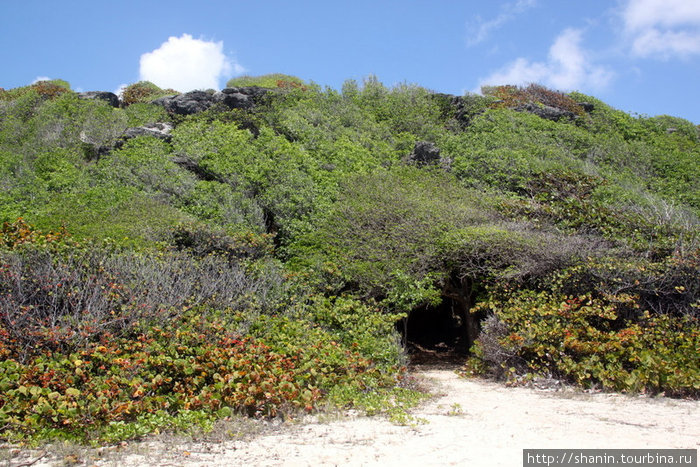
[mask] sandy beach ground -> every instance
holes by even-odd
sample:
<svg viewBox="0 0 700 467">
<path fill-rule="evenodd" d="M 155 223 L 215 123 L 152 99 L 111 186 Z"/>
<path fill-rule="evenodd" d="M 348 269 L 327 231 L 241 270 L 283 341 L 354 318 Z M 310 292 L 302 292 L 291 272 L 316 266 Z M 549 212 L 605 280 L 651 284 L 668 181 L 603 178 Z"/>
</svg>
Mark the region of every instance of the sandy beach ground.
<svg viewBox="0 0 700 467">
<path fill-rule="evenodd" d="M 490 381 L 460 378 L 452 368 L 420 367 L 413 371 L 434 396 L 411 411 L 420 422 L 410 426 L 400 426 L 380 417 L 362 417 L 350 413 L 332 417 L 308 418 L 302 422 L 277 424 L 245 439 L 216 442 L 197 442 L 163 438 L 132 443 L 122 448 L 105 451 L 100 459 L 90 455 L 75 459 L 77 465 L 132 466 L 311 466 L 359 465 L 405 466 L 474 465 L 505 466 L 522 465 L 522 450 L 532 448 L 603 449 L 626 448 L 699 448 L 700 444 L 700 401 L 679 400 L 666 398 L 583 392 L 572 389 L 541 389 L 526 387 L 510 388 Z M 46 453 L 32 466 L 66 465 L 66 454 Z M 28 465 L 33 459 L 28 454 L 6 462 L 8 466 Z"/>
</svg>

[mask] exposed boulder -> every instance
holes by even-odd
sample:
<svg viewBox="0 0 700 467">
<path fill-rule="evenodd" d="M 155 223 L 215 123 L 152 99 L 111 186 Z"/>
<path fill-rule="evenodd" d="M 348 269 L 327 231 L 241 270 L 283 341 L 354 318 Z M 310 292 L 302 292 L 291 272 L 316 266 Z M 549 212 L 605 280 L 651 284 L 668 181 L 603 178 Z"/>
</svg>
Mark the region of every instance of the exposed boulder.
<svg viewBox="0 0 700 467">
<path fill-rule="evenodd" d="M 406 162 L 420 166 L 433 165 L 439 165 L 448 170 L 450 169 L 452 161 L 448 158 L 441 157 L 439 148 L 434 143 L 425 141 L 420 141 L 415 143 L 412 153 L 405 157 Z"/>
<path fill-rule="evenodd" d="M 573 120 L 578 116 L 573 112 L 554 107 L 541 104 L 528 103 L 514 108 L 514 110 L 524 112 L 529 112 L 542 118 L 554 121 L 558 121 L 564 118 L 569 120 Z"/>
<path fill-rule="evenodd" d="M 91 91 L 87 92 L 82 92 L 77 94 L 80 99 L 93 100 L 102 100 L 106 102 L 111 106 L 116 108 L 120 106 L 120 101 L 117 95 L 111 92 L 97 91 Z"/>
<path fill-rule="evenodd" d="M 227 88 L 222 91 L 217 92 L 214 96 L 217 101 L 222 103 L 232 109 L 236 108 L 241 109 L 250 109 L 253 105 L 253 101 L 249 96 L 239 92 L 235 92 L 232 88 Z"/>
<path fill-rule="evenodd" d="M 163 141 L 170 142 L 172 137 L 170 133 L 174 129 L 174 125 L 170 123 L 158 122 L 138 127 L 130 128 L 126 129 L 116 142 L 112 144 L 104 145 L 97 144 L 90 140 L 84 131 L 80 133 L 80 138 L 83 151 L 87 160 L 96 160 L 103 156 L 107 155 L 113 149 L 119 149 L 130 139 L 142 136 L 151 136 L 159 139 Z"/>
<path fill-rule="evenodd" d="M 418 164 L 419 165 L 425 165 L 438 163 L 440 160 L 440 149 L 433 143 L 425 141 L 420 141 L 415 143 L 414 149 L 412 153 L 408 155 L 407 160 Z"/>
<path fill-rule="evenodd" d="M 170 123 L 157 122 L 159 123 L 148 124 L 140 127 L 130 128 L 126 130 L 122 136 L 122 140 L 126 140 L 137 137 L 144 136 L 152 136 L 167 142 L 171 141 L 171 132 L 175 127 Z"/>
<path fill-rule="evenodd" d="M 166 96 L 153 100 L 151 103 L 163 106 L 169 113 L 181 115 L 188 115 L 197 113 L 206 110 L 217 102 L 213 93 L 202 91 L 192 91 L 186 93 L 174 96 Z"/>
<path fill-rule="evenodd" d="M 232 109 L 247 109 L 251 108 L 258 103 L 260 98 L 270 91 L 267 89 L 256 86 L 251 86 L 249 87 L 240 87 L 226 88 L 215 94 L 215 98 L 219 101 L 224 103 L 228 107 Z"/>
<path fill-rule="evenodd" d="M 167 96 L 152 101 L 152 103 L 163 106 L 169 113 L 181 115 L 189 115 L 204 111 L 216 104 L 221 103 L 231 109 L 250 109 L 258 102 L 260 97 L 268 92 L 266 89 L 254 86 L 250 87 L 228 88 L 213 93 L 204 91 L 193 91 L 175 96 Z"/>
</svg>

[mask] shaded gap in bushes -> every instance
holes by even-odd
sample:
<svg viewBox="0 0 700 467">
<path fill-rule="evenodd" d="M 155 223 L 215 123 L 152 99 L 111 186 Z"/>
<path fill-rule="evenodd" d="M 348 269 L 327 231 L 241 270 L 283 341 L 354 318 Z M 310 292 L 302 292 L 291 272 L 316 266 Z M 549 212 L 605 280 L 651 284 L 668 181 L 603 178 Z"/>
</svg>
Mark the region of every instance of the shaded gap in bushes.
<svg viewBox="0 0 700 467">
<path fill-rule="evenodd" d="M 440 304 L 434 305 L 422 305 L 411 310 L 406 317 L 396 325 L 397 330 L 402 333 L 404 346 L 413 363 L 428 363 L 434 360 L 441 361 L 455 359 L 461 361 L 468 355 L 481 331 L 481 324 L 485 316 L 483 312 L 471 312 L 481 286 L 479 281 L 453 270 L 443 285 Z"/>
</svg>

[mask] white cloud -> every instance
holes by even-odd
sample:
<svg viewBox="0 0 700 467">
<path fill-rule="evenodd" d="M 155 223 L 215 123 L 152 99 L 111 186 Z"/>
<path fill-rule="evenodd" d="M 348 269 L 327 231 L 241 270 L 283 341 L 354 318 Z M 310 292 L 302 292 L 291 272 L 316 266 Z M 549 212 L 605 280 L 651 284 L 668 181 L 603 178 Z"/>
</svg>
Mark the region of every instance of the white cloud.
<svg viewBox="0 0 700 467">
<path fill-rule="evenodd" d="M 51 81 L 51 78 L 46 76 L 38 76 L 30 83 L 33 84 L 34 84 L 41 81 Z"/>
<path fill-rule="evenodd" d="M 214 42 L 194 39 L 188 34 L 184 34 L 180 37 L 170 37 L 156 50 L 143 54 L 140 59 L 140 79 L 150 81 L 163 88 L 171 88 L 183 92 L 198 89 L 218 88 L 220 79 L 228 77 L 231 73 L 239 74 L 244 71 L 243 67 L 226 56 L 223 51 L 223 42 Z"/>
<path fill-rule="evenodd" d="M 696 0 L 628 0 L 628 1 L 623 13 L 623 17 L 626 27 L 632 29 L 642 29 L 659 26 L 668 27 L 673 27 L 681 25 L 694 24 L 696 25 L 700 23 L 700 3 Z"/>
<path fill-rule="evenodd" d="M 621 14 L 625 30 L 630 42 L 632 53 L 637 56 L 667 58 L 674 56 L 686 57 L 691 55 L 700 54 L 700 1 L 696 0 L 627 0 Z"/>
<path fill-rule="evenodd" d="M 497 29 L 506 23 L 514 19 L 519 14 L 536 5 L 536 0 L 517 0 L 516 2 L 504 4 L 501 9 L 501 13 L 492 20 L 484 21 L 479 15 L 475 18 L 477 25 L 473 25 L 469 27 L 470 31 L 470 36 L 467 40 L 467 45 L 472 46 L 484 41 L 493 30 Z"/>
<path fill-rule="evenodd" d="M 570 28 L 563 31 L 556 39 L 549 50 L 548 57 L 545 62 L 533 62 L 521 57 L 507 65 L 502 69 L 481 80 L 478 86 L 489 85 L 500 85 L 504 84 L 521 85 L 531 83 L 541 83 L 559 90 L 589 89 L 600 89 L 605 87 L 613 77 L 613 73 L 605 67 L 596 65 L 591 62 L 587 52 L 581 46 L 582 30 Z"/>
<path fill-rule="evenodd" d="M 634 39 L 632 46 L 632 50 L 634 54 L 642 57 L 656 56 L 666 58 L 672 55 L 683 56 L 698 54 L 700 53 L 700 32 L 682 31 L 662 31 L 652 28 L 637 35 Z"/>
</svg>

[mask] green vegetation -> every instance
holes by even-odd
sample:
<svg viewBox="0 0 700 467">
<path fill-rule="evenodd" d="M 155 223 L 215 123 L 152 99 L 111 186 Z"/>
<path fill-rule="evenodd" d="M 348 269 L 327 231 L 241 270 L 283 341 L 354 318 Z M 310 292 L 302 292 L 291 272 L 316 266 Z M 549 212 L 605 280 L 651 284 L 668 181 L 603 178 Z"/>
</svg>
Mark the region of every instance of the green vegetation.
<svg viewBox="0 0 700 467">
<path fill-rule="evenodd" d="M 178 92 L 172 89 L 168 89 L 164 90 L 149 81 L 140 81 L 126 87 L 121 94 L 121 100 L 124 106 L 128 106 L 139 103 L 147 103 L 161 97 L 179 94 Z"/>
<path fill-rule="evenodd" d="M 421 337 L 412 322 L 418 316 L 454 333 L 433 335 L 433 344 L 471 352 L 465 370 L 521 383 L 545 375 L 585 387 L 692 397 L 700 396 L 700 227 L 700 132 L 695 124 L 671 116 L 634 117 L 579 93 L 563 94 L 537 86 L 492 88 L 456 99 L 408 83 L 387 88 L 375 77 L 345 83 L 341 90 L 324 89 L 294 77 L 279 74 L 231 79 L 228 85 L 274 88 L 252 108 L 228 110 L 221 105 L 190 116 L 172 116 L 151 100 L 176 93 L 143 81 L 125 88 L 120 109 L 96 100 L 83 100 L 64 82 L 52 81 L 0 92 L 0 438 L 33 442 L 49 438 L 109 443 L 193 424 L 208 428 L 217 419 L 240 414 L 255 417 L 290 417 L 322 408 L 351 406 L 413 424 L 404 409 L 420 397 L 405 384 L 406 345 Z M 145 136 L 123 140 L 126 129 L 159 122 L 175 125 L 168 140 Z M 439 160 L 416 162 L 408 155 L 424 140 L 440 149 Z M 543 108 L 565 112 L 566 118 L 548 120 L 532 113 Z"/>
<path fill-rule="evenodd" d="M 289 75 L 278 73 L 269 74 L 260 76 L 253 76 L 245 75 L 230 79 L 227 83 L 227 87 L 236 87 L 257 86 L 265 88 L 305 88 L 305 82 L 299 78 Z"/>
</svg>

